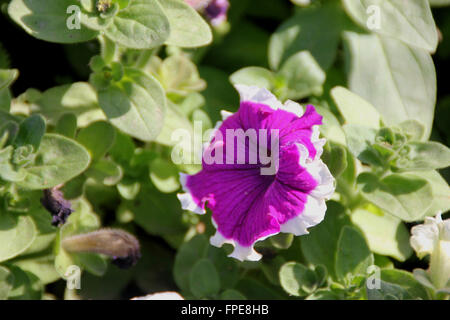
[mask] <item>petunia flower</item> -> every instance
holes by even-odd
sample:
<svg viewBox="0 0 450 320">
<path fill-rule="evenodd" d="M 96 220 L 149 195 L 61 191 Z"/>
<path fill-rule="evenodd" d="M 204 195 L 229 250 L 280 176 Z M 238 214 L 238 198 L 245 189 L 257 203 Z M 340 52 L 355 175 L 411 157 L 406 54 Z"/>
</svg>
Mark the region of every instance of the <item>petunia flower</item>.
<svg viewBox="0 0 450 320">
<path fill-rule="evenodd" d="M 425 218 L 424 224 L 414 226 L 411 230 L 411 234 L 410 243 L 419 258 L 422 258 L 427 255 L 430 255 L 430 266 L 429 271 L 430 277 L 435 287 L 439 289 L 444 287 L 449 284 L 450 276 L 450 219 L 442 220 L 440 212 L 435 218 L 429 217 Z"/>
<path fill-rule="evenodd" d="M 298 235 L 308 234 L 308 228 L 315 226 L 323 220 L 326 209 L 325 201 L 331 197 L 335 188 L 335 182 L 327 167 L 320 158 L 326 139 L 319 139 L 319 127 L 322 123 L 322 118 L 311 104 L 304 109 L 297 103 L 289 101 L 282 105 L 268 90 L 252 86 L 237 85 L 241 100 L 239 110 L 234 114 L 223 112 L 223 122 L 217 124 L 212 140 L 205 149 L 202 160 L 202 170 L 194 175 L 181 174 L 180 180 L 186 193 L 178 195 L 183 209 L 204 215 L 206 206 L 212 213 L 212 221 L 217 230 L 216 234 L 210 239 L 212 245 L 220 247 L 225 243 L 233 244 L 235 250 L 229 255 L 241 261 L 246 260 L 258 261 L 262 256 L 253 249 L 255 243 L 280 232 Z M 268 133 L 242 141 L 236 137 L 229 139 L 226 132 L 248 131 L 253 130 Z M 241 151 L 245 151 L 245 163 L 237 161 Z M 264 157 L 264 147 L 272 160 L 269 164 Z M 211 163 L 210 158 L 221 160 Z M 267 170 L 274 166 L 276 170 Z M 252 158 L 257 160 L 250 163 Z"/>
<path fill-rule="evenodd" d="M 230 5 L 228 0 L 185 0 L 185 2 L 198 11 L 202 12 L 211 23 L 214 26 L 218 26 L 227 19 L 227 13 Z"/>
<path fill-rule="evenodd" d="M 212 0 L 209 5 L 205 8 L 205 14 L 213 26 L 215 26 L 219 25 L 224 22 L 227 18 L 227 12 L 229 7 L 229 3 L 228 0 Z"/>
</svg>

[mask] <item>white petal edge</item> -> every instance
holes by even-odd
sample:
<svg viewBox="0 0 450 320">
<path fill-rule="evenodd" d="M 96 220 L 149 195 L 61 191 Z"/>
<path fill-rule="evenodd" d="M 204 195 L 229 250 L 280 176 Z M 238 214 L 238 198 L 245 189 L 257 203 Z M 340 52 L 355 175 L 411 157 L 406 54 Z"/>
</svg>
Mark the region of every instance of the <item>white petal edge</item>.
<svg viewBox="0 0 450 320">
<path fill-rule="evenodd" d="M 233 113 L 225 110 L 221 110 L 220 112 L 222 119 L 222 121 L 224 121 L 229 117 L 235 113 Z M 221 121 L 219 126 L 216 125 L 216 128 L 219 128 L 222 123 Z"/>
<path fill-rule="evenodd" d="M 180 293 L 167 291 L 168 292 L 163 292 L 151 294 L 144 296 L 132 298 L 131 300 L 184 300 L 184 298 L 179 294 Z"/>
<path fill-rule="evenodd" d="M 312 227 L 318 224 L 324 220 L 325 214 L 327 208 L 324 199 L 317 199 L 311 196 L 308 196 L 304 208 L 303 212 L 299 215 L 289 220 L 280 226 L 280 231 L 284 233 L 291 233 L 297 236 L 305 235 L 309 233 L 308 228 Z"/>
<path fill-rule="evenodd" d="M 180 173 L 180 183 L 182 187 L 183 191 L 185 191 L 185 193 L 181 194 L 177 194 L 177 198 L 178 198 L 181 204 L 183 210 L 186 210 L 202 215 L 206 213 L 206 210 L 197 205 L 197 204 L 193 199 L 190 191 L 186 184 L 186 180 L 189 175 L 182 173 Z"/>
<path fill-rule="evenodd" d="M 309 233 L 308 228 L 312 227 L 323 221 L 327 207 L 325 201 L 331 198 L 335 189 L 335 179 L 331 174 L 327 166 L 317 156 L 314 161 L 309 158 L 309 153 L 306 147 L 301 144 L 297 144 L 300 155 L 300 165 L 308 171 L 318 183 L 316 187 L 308 196 L 302 212 L 298 215 L 280 225 L 280 231 L 284 233 L 291 233 L 297 236 L 304 235 Z"/>
<path fill-rule="evenodd" d="M 316 150 L 316 154 L 314 160 L 320 159 L 323 153 L 323 146 L 325 145 L 326 141 L 326 139 L 322 138 L 321 140 L 319 137 L 320 133 L 318 125 L 313 125 L 315 126 L 312 126 L 313 131 L 311 135 L 311 142 L 313 143 L 314 147 Z"/>
<path fill-rule="evenodd" d="M 211 218 L 212 223 L 216 229 L 216 233 L 210 238 L 210 244 L 217 247 L 222 247 L 225 243 L 233 245 L 234 249 L 232 253 L 227 256 L 236 259 L 240 261 L 259 261 L 261 258 L 263 256 L 254 250 L 253 245 L 249 246 L 243 246 L 238 243 L 234 240 L 225 238 L 218 230 L 216 222 Z M 278 232 L 261 238 L 254 242 L 262 241 L 273 235 L 277 234 Z"/>
<path fill-rule="evenodd" d="M 266 89 L 255 86 L 249 86 L 240 84 L 236 84 L 235 87 L 239 93 L 241 102 L 246 101 L 250 101 L 252 102 L 265 104 L 275 110 L 282 108 L 282 103 L 278 101 L 278 100 L 271 92 Z"/>
<path fill-rule="evenodd" d="M 267 105 L 275 110 L 281 109 L 294 114 L 300 118 L 304 113 L 304 108 L 299 104 L 291 100 L 286 100 L 284 104 L 279 101 L 270 91 L 265 88 L 261 88 L 256 86 L 251 86 L 240 84 L 236 84 L 235 87 L 240 95 L 240 101 L 249 101 L 257 103 L 262 103 Z"/>
<path fill-rule="evenodd" d="M 287 100 L 281 107 L 281 109 L 294 114 L 299 117 L 301 117 L 304 113 L 304 108 L 298 103 L 291 100 Z"/>
</svg>

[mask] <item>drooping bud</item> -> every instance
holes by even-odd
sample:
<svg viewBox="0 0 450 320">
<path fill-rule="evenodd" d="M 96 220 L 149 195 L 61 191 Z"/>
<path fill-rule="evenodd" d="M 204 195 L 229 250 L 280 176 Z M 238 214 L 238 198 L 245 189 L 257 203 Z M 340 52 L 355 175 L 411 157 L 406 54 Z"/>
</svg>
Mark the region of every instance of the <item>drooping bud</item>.
<svg viewBox="0 0 450 320">
<path fill-rule="evenodd" d="M 117 229 L 104 228 L 93 232 L 67 237 L 61 242 L 64 249 L 70 252 L 88 252 L 102 254 L 112 257 L 112 262 L 120 268 L 124 269 L 132 267 L 137 263 L 141 256 L 139 241 L 131 234 L 125 231 Z"/>
<path fill-rule="evenodd" d="M 41 199 L 41 204 L 53 215 L 52 222 L 52 226 L 60 226 L 64 224 L 69 216 L 73 211 L 71 208 L 71 204 L 69 200 L 64 199 L 62 192 L 56 187 L 53 188 L 44 190 L 44 195 Z"/>
</svg>

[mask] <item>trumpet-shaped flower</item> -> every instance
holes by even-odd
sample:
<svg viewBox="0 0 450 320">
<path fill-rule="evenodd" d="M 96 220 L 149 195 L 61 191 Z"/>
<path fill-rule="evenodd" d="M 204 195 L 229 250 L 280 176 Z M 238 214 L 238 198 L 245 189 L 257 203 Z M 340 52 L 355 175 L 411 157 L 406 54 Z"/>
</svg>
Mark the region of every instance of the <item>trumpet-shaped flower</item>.
<svg viewBox="0 0 450 320">
<path fill-rule="evenodd" d="M 425 218 L 424 224 L 418 225 L 411 229 L 411 234 L 410 243 L 420 259 L 427 255 L 430 255 L 430 266 L 429 273 L 432 281 L 436 288 L 440 289 L 446 286 L 450 279 L 450 219 L 442 220 L 440 212 L 435 218 L 429 217 Z"/>
<path fill-rule="evenodd" d="M 322 118 L 310 104 L 304 109 L 298 104 L 291 101 L 282 104 L 268 90 L 238 84 L 237 88 L 241 96 L 240 108 L 235 114 L 223 113 L 223 122 L 219 123 L 211 141 L 203 153 L 202 170 L 194 175 L 182 175 L 180 180 L 186 193 L 178 195 L 183 208 L 200 214 L 205 213 L 206 206 L 212 213 L 212 221 L 218 231 L 210 240 L 211 244 L 219 247 L 226 243 L 233 244 L 234 250 L 230 256 L 240 260 L 258 260 L 262 257 L 253 249 L 254 243 L 281 232 L 303 235 L 308 233 L 308 228 L 315 226 L 323 220 L 326 209 L 325 200 L 329 199 L 334 191 L 334 180 L 327 167 L 320 159 L 325 141 L 319 138 L 319 127 L 322 123 Z M 236 132 L 247 133 L 242 140 Z M 266 157 L 272 159 L 270 164 Z"/>
</svg>

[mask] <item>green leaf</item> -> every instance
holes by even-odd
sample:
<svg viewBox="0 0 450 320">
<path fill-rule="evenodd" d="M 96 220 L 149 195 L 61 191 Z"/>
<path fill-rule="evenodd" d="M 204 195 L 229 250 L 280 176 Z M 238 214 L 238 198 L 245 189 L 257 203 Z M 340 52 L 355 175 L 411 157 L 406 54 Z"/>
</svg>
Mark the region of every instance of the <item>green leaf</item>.
<svg viewBox="0 0 450 320">
<path fill-rule="evenodd" d="M 127 78 L 118 83 L 114 84 L 98 93 L 99 99 L 99 104 L 112 124 L 129 135 L 144 141 L 151 141 L 158 136 L 162 128 L 166 106 L 166 101 L 164 92 L 157 80 L 141 71 L 127 68 L 125 71 Z"/>
<path fill-rule="evenodd" d="M 22 270 L 27 271 L 37 276 L 40 280 L 43 285 L 51 283 L 59 279 L 61 277 L 56 270 L 54 264 L 54 256 L 51 254 L 47 255 L 38 257 L 34 257 L 27 259 L 22 259 L 14 261 L 13 264 L 21 268 Z"/>
<path fill-rule="evenodd" d="M 123 171 L 121 167 L 112 161 L 108 159 L 100 159 L 92 164 L 86 171 L 85 175 L 107 186 L 115 185 L 122 179 L 123 175 Z"/>
<path fill-rule="evenodd" d="M 411 299 L 411 297 L 405 289 L 398 285 L 394 284 L 381 280 L 380 281 L 380 288 L 369 289 L 367 286 L 366 291 L 368 301 L 369 300 L 398 300 Z"/>
<path fill-rule="evenodd" d="M 219 292 L 220 288 L 220 279 L 216 269 L 213 264 L 209 259 L 204 258 L 196 262 L 191 271 L 189 277 L 189 283 L 191 291 L 197 298 L 202 298 L 211 297 L 215 295 Z"/>
<path fill-rule="evenodd" d="M 158 190 L 164 193 L 172 193 L 180 188 L 179 177 L 178 171 L 176 166 L 170 162 L 157 157 L 150 165 L 150 179 L 155 186 L 156 186 Z"/>
<path fill-rule="evenodd" d="M 316 265 L 321 264 L 325 266 L 332 277 L 336 278 L 335 263 L 335 255 L 341 230 L 345 226 L 350 224 L 350 221 L 348 217 L 345 213 L 345 208 L 340 204 L 330 200 L 327 204 L 327 210 L 324 221 L 312 229 L 308 235 L 302 236 L 300 242 L 302 252 L 308 263 Z"/>
<path fill-rule="evenodd" d="M 77 82 L 72 84 L 59 86 L 46 90 L 42 95 L 35 103 L 38 109 L 37 111 L 43 115 L 47 119 L 50 124 L 56 124 L 57 120 L 64 114 L 68 112 L 74 113 L 77 117 L 77 122 L 80 127 L 83 127 L 94 121 L 106 119 L 104 114 L 100 108 L 97 99 L 97 94 L 93 87 L 89 83 L 83 82 Z"/>
<path fill-rule="evenodd" d="M 430 207 L 433 199 L 431 184 L 426 180 L 416 175 L 408 173 L 400 174 L 392 174 L 380 180 L 376 175 L 369 173 L 363 173 L 358 176 L 357 181 L 365 198 L 386 212 L 391 214 L 403 220 L 408 222 L 420 220 Z"/>
<path fill-rule="evenodd" d="M 435 286 L 433 284 L 429 274 L 426 270 L 418 268 L 417 268 L 413 270 L 413 275 L 416 280 L 423 286 L 427 288 L 434 290 L 432 291 L 436 290 Z"/>
<path fill-rule="evenodd" d="M 182 47 L 199 47 L 211 43 L 212 39 L 212 33 L 210 27 L 200 15 L 187 3 L 183 0 L 158 0 L 159 4 L 161 5 L 170 25 L 170 35 L 164 44 Z"/>
<path fill-rule="evenodd" d="M 116 136 L 115 143 L 109 151 L 110 155 L 115 162 L 122 165 L 128 164 L 133 156 L 135 151 L 135 146 L 131 137 L 117 130 L 116 131 Z"/>
<path fill-rule="evenodd" d="M 316 110 L 319 114 L 323 116 L 323 124 L 321 127 L 321 134 L 328 140 L 342 145 L 346 144 L 345 134 L 339 121 L 333 113 L 326 107 L 320 105 L 316 105 Z"/>
<path fill-rule="evenodd" d="M 72 139 L 75 138 L 76 133 L 77 129 L 77 118 L 75 114 L 73 113 L 64 113 L 58 120 L 55 127 L 55 133 L 57 133 Z"/>
<path fill-rule="evenodd" d="M 143 228 L 150 234 L 155 235 L 177 234 L 184 231 L 185 228 L 182 222 L 182 211 L 175 194 L 163 194 L 155 190 L 143 185 L 139 194 L 133 201 L 129 203 L 129 209 L 135 214 L 135 222 Z"/>
<path fill-rule="evenodd" d="M 41 189 L 50 188 L 70 180 L 78 175 L 86 169 L 90 162 L 90 156 L 86 149 L 74 141 L 59 135 L 53 134 L 46 134 L 43 138 L 34 164 L 25 168 L 26 174 L 26 178 L 18 183 L 21 187 L 31 189 Z"/>
<path fill-rule="evenodd" d="M 377 166 L 383 166 L 383 161 L 380 155 L 377 151 L 372 148 L 372 146 L 375 142 L 375 139 L 377 134 L 377 130 L 369 127 L 358 125 L 352 125 L 348 124 L 343 126 L 346 137 L 347 144 L 348 148 L 352 154 L 360 160 L 365 163 L 370 164 Z"/>
<path fill-rule="evenodd" d="M 133 0 L 126 9 L 121 10 L 113 19 L 112 23 L 108 25 L 104 31 L 107 37 L 119 44 L 125 47 L 137 49 L 148 49 L 156 47 L 163 44 L 169 36 L 170 32 L 169 22 L 161 6 L 157 1 L 151 0 Z"/>
<path fill-rule="evenodd" d="M 16 69 L 0 69 L 0 90 L 2 90 L 9 87 L 18 77 L 19 75 L 19 71 Z"/>
<path fill-rule="evenodd" d="M 206 256 L 209 244 L 208 241 L 204 235 L 197 235 L 187 242 L 181 245 L 176 255 L 175 260 L 173 272 L 174 279 L 177 285 L 181 290 L 186 291 L 190 291 L 190 282 L 189 278 L 195 263 Z"/>
<path fill-rule="evenodd" d="M 351 277 L 358 275 L 365 275 L 368 267 L 374 263 L 374 258 L 364 238 L 359 231 L 354 228 L 345 225 L 341 232 L 338 243 L 336 255 L 336 273 L 338 278 L 344 280 L 351 280 Z"/>
<path fill-rule="evenodd" d="M 33 201 L 34 205 L 30 207 L 28 213 L 32 218 L 36 226 L 37 230 L 37 235 L 31 246 L 21 255 L 28 255 L 44 251 L 44 250 L 49 248 L 56 236 L 56 228 L 51 225 L 52 219 L 52 215 L 37 201 Z M 41 192 L 34 192 L 34 196 L 36 200 L 41 196 Z"/>
<path fill-rule="evenodd" d="M 326 163 L 332 175 L 336 178 L 340 176 L 344 172 L 347 167 L 347 150 L 343 146 L 337 145 L 332 145 L 330 148 L 330 145 L 325 145 L 324 152 L 322 156 L 323 161 Z"/>
<path fill-rule="evenodd" d="M 425 125 L 426 129 L 425 137 L 430 136 L 433 120 L 436 97 L 436 74 L 433 62 L 428 52 L 418 48 L 409 47 L 401 42 L 391 38 L 346 32 L 345 37 L 348 44 L 350 53 L 348 57 L 350 69 L 349 78 L 349 89 L 375 106 L 388 126 L 392 126 L 407 120 L 416 120 Z"/>
<path fill-rule="evenodd" d="M 210 259 L 213 263 L 218 273 L 219 277 L 221 281 L 221 289 L 225 289 L 234 288 L 236 284 L 239 280 L 241 275 L 239 264 L 235 259 L 230 259 L 227 255 L 227 251 L 223 248 L 219 248 L 209 245 L 207 248 L 207 252 L 206 257 Z"/>
<path fill-rule="evenodd" d="M 8 299 L 15 300 L 39 300 L 42 298 L 43 288 L 42 284 L 37 276 L 30 272 L 22 270 L 22 269 L 13 265 L 8 265 L 9 270 L 12 272 L 14 279 L 14 283 L 13 287 L 9 293 Z"/>
<path fill-rule="evenodd" d="M 443 168 L 450 166 L 450 149 L 441 143 L 435 142 L 422 142 L 412 141 L 405 144 L 403 148 L 406 153 L 405 158 L 400 158 L 395 162 L 395 166 L 402 171 L 408 171 L 431 170 Z M 401 154 L 403 150 L 399 150 Z"/>
<path fill-rule="evenodd" d="M 17 169 L 13 166 L 12 161 L 14 150 L 12 145 L 7 147 L 0 150 L 0 175 L 1 179 L 8 181 L 12 181 L 14 182 L 23 180 L 25 178 L 26 174 L 25 170 L 22 168 Z"/>
<path fill-rule="evenodd" d="M 280 286 L 280 279 L 279 272 L 281 267 L 286 263 L 286 259 L 283 256 L 279 255 L 267 260 L 260 263 L 260 268 L 263 273 L 267 279 L 271 284 L 276 286 Z"/>
<path fill-rule="evenodd" d="M 76 19 L 76 12 L 67 13 L 69 7 L 75 5 L 79 5 L 79 1 L 73 0 L 14 0 L 9 3 L 8 12 L 10 17 L 28 33 L 33 36 L 39 39 L 51 42 L 64 43 L 76 43 L 91 40 L 97 36 L 98 32 L 82 26 L 70 30 L 68 26 L 70 18 Z"/>
<path fill-rule="evenodd" d="M 100 277 L 103 276 L 106 271 L 108 266 L 107 263 L 106 258 L 94 253 L 79 253 L 73 256 L 75 256 L 75 264 L 82 266 L 89 272 L 92 274 Z"/>
<path fill-rule="evenodd" d="M 427 1 L 419 0 L 400 1 L 396 0 L 343 0 L 344 7 L 350 16 L 362 27 L 388 37 L 393 37 L 404 42 L 410 46 L 422 48 L 430 52 L 434 52 L 438 44 L 438 36 L 436 24 L 435 24 L 430 7 Z M 371 18 L 380 18 L 379 25 L 369 28 Z M 379 11 L 378 15 L 369 9 L 374 7 Z"/>
<path fill-rule="evenodd" d="M 270 241 L 273 246 L 279 249 L 288 249 L 292 244 L 294 238 L 293 234 L 281 233 L 278 234 L 270 238 Z"/>
<path fill-rule="evenodd" d="M 10 90 L 6 88 L 0 90 L 0 112 L 9 112 L 11 107 L 11 102 L 12 98 Z M 0 117 L 3 117 L 3 115 L 0 115 Z"/>
<path fill-rule="evenodd" d="M 247 67 L 234 72 L 230 77 L 230 81 L 234 84 L 242 84 L 252 86 L 257 86 L 261 88 L 267 88 L 270 92 L 273 88 L 275 80 L 274 74 L 270 70 L 260 67 Z"/>
<path fill-rule="evenodd" d="M 285 291 L 291 295 L 298 296 L 303 296 L 307 295 L 311 293 L 316 289 L 317 285 L 317 280 L 316 276 L 314 272 L 303 265 L 299 263 L 295 262 L 288 262 L 282 266 L 279 272 L 280 281 L 281 285 Z"/>
<path fill-rule="evenodd" d="M 17 256 L 26 250 L 33 242 L 37 234 L 36 227 L 31 217 L 27 216 L 19 216 L 15 214 L 7 212 L 0 212 L 0 242 L 3 246 L 0 246 L 0 262 L 3 261 L 8 260 Z"/>
<path fill-rule="evenodd" d="M 289 57 L 284 63 L 277 74 L 287 84 L 285 89 L 279 89 L 283 92 L 282 97 L 294 100 L 298 100 L 313 95 L 320 96 L 323 91 L 323 85 L 325 81 L 326 75 L 309 51 L 301 51 Z"/>
<path fill-rule="evenodd" d="M 7 121 L 2 125 L 0 125 L 0 149 L 3 149 L 3 147 L 8 145 L 12 143 L 16 137 L 19 130 L 19 125 L 16 123 L 12 121 Z"/>
<path fill-rule="evenodd" d="M 93 161 L 99 160 L 107 153 L 114 143 L 116 131 L 110 124 L 104 121 L 98 121 L 92 123 L 85 128 L 81 129 L 77 136 L 77 141 L 85 147 L 89 152 Z"/>
<path fill-rule="evenodd" d="M 19 126 L 19 130 L 17 135 L 14 141 L 14 145 L 17 147 L 29 145 L 33 146 L 34 152 L 38 151 L 41 140 L 44 135 L 46 127 L 44 119 L 39 115 L 32 115 L 21 122 Z"/>
<path fill-rule="evenodd" d="M 429 296 L 426 290 L 414 277 L 410 272 L 396 269 L 383 269 L 381 272 L 381 290 L 372 289 L 367 291 L 369 299 L 384 299 L 386 298 L 393 299 L 385 295 L 390 295 L 397 299 L 419 299 L 428 300 Z"/>
<path fill-rule="evenodd" d="M 410 140 L 420 141 L 424 138 L 425 132 L 426 129 L 424 125 L 418 121 L 414 120 L 406 120 L 398 125 L 398 126 L 404 135 L 405 134 L 408 138 Z"/>
<path fill-rule="evenodd" d="M 428 181 L 431 186 L 433 197 L 432 204 L 425 214 L 424 216 L 435 216 L 439 211 L 446 212 L 450 209 L 450 188 L 448 184 L 444 178 L 436 171 L 428 171 L 426 172 L 420 172 L 420 177 Z"/>
<path fill-rule="evenodd" d="M 331 90 L 331 95 L 339 110 L 345 120 L 345 124 L 359 125 L 366 126 L 372 128 L 379 129 L 380 125 L 381 117 L 377 110 L 371 104 L 352 92 L 345 88 L 341 87 L 336 87 Z"/>
<path fill-rule="evenodd" d="M 340 296 L 328 289 L 320 289 L 315 292 L 307 297 L 306 296 L 306 300 L 340 300 Z"/>
<path fill-rule="evenodd" d="M 194 91 L 200 91 L 206 88 L 206 82 L 200 78 L 196 65 L 188 58 L 182 54 L 174 54 L 163 61 L 157 71 L 157 76 L 167 93 L 176 95 L 185 96 Z"/>
<path fill-rule="evenodd" d="M 335 58 L 337 47 L 339 42 L 341 26 L 343 15 L 338 1 L 328 1 L 324 5 L 313 8 L 308 8 L 298 11 L 296 15 L 284 22 L 271 37 L 269 45 L 269 63 L 272 69 L 277 70 L 281 64 L 290 57 L 298 52 L 303 50 L 310 51 L 312 55 L 317 61 L 323 70 L 327 70 L 332 64 Z"/>
<path fill-rule="evenodd" d="M 138 194 L 140 190 L 141 184 L 137 181 L 123 179 L 117 185 L 117 187 L 118 191 L 123 198 L 129 200 L 133 200 Z"/>
<path fill-rule="evenodd" d="M 357 209 L 352 213 L 351 218 L 352 222 L 361 229 L 365 236 L 370 250 L 381 255 L 385 255 L 390 256 L 400 261 L 405 261 L 412 253 L 412 249 L 409 244 L 409 232 L 401 220 L 391 215 L 385 213 L 380 210 L 373 212 L 374 210 Z"/>
<path fill-rule="evenodd" d="M 83 7 L 80 18 L 82 24 L 88 28 L 94 30 L 100 31 L 107 27 L 112 21 L 115 14 L 117 14 L 119 7 L 113 3 L 105 12 L 99 12 L 96 6 L 98 1 L 85 0 L 81 0 L 81 4 Z"/>
<path fill-rule="evenodd" d="M 229 290 L 225 290 L 220 296 L 220 299 L 223 300 L 247 300 L 247 299 L 243 294 L 236 290 L 232 289 L 227 289 Z"/>
<path fill-rule="evenodd" d="M 6 300 L 9 294 L 9 293 L 13 286 L 14 281 L 14 277 L 12 273 L 6 268 L 2 266 L 0 266 L 0 300 Z"/>
<path fill-rule="evenodd" d="M 178 106 L 174 104 L 169 100 L 167 106 L 166 112 L 164 120 L 164 124 L 161 131 L 155 141 L 161 144 L 168 146 L 173 146 L 177 144 L 178 140 L 172 138 L 172 134 L 177 130 L 184 130 L 193 136 L 194 132 L 193 127 L 191 123 L 186 116 L 182 114 L 179 110 Z"/>
</svg>

